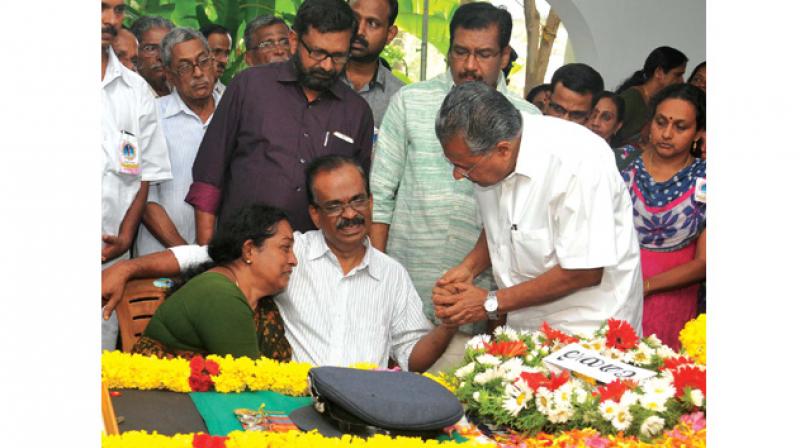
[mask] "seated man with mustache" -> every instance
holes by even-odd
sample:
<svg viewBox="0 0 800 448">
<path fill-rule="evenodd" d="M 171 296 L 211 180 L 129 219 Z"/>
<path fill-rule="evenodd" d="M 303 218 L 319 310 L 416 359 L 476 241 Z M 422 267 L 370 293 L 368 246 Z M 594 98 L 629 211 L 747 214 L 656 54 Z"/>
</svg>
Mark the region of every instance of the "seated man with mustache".
<svg viewBox="0 0 800 448">
<path fill-rule="evenodd" d="M 293 249 L 298 262 L 291 275 L 286 291 L 276 296 L 275 301 L 282 316 L 294 360 L 319 365 L 347 366 L 357 362 L 369 362 L 385 368 L 391 356 L 403 369 L 421 372 L 429 368 L 444 351 L 457 330 L 455 326 L 442 325 L 432 328 L 422 309 L 422 303 L 406 270 L 396 261 L 372 247 L 367 236 L 371 220 L 372 201 L 365 172 L 354 158 L 329 155 L 315 160 L 309 165 L 306 180 L 309 196 L 308 212 L 319 229 L 303 233 L 295 231 Z M 183 246 L 118 264 L 103 273 L 103 291 L 111 299 L 106 308 L 107 313 L 117 304 L 126 280 L 133 277 L 156 275 L 173 275 L 209 260 L 206 248 L 198 246 Z"/>
</svg>

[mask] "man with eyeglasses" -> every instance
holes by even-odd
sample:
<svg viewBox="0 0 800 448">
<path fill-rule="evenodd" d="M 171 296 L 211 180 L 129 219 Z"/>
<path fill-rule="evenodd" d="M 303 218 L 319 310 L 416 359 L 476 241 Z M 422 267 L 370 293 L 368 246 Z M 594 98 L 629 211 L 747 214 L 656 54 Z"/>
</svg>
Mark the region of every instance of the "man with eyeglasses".
<svg viewBox="0 0 800 448">
<path fill-rule="evenodd" d="M 253 66 L 289 60 L 296 48 L 296 42 L 294 48 L 289 38 L 290 30 L 285 21 L 280 18 L 270 15 L 261 15 L 247 23 L 244 33 L 244 42 L 246 50 L 245 61 L 248 66 Z"/>
<path fill-rule="evenodd" d="M 604 90 L 604 83 L 600 74 L 590 66 L 582 63 L 571 63 L 563 66 L 556 70 L 551 79 L 552 92 L 549 102 L 543 111 L 544 115 L 558 117 L 582 125 L 586 124 L 590 116 L 598 95 Z"/>
<path fill-rule="evenodd" d="M 370 362 L 386 368 L 391 357 L 404 370 L 423 371 L 429 368 L 445 349 L 457 330 L 455 326 L 441 325 L 434 328 L 423 312 L 421 301 L 406 271 L 401 264 L 371 246 L 367 234 L 371 221 L 372 204 L 366 174 L 358 160 L 338 155 L 327 155 L 314 160 L 307 166 L 306 181 L 310 215 L 319 229 L 306 232 L 294 232 L 294 252 L 298 262 L 290 277 L 287 289 L 274 298 L 283 320 L 294 360 L 319 365 L 347 366 L 357 362 Z M 176 247 L 170 250 L 132 260 L 103 273 L 103 291 L 111 297 L 110 306 L 116 304 L 126 281 L 130 278 L 146 275 L 174 275 L 209 260 L 206 249 L 197 245 Z"/>
<path fill-rule="evenodd" d="M 586 128 L 566 121 L 519 112 L 505 97 L 479 83 L 467 83 L 454 88 L 444 100 L 436 120 L 436 135 L 442 144 L 444 154 L 455 167 L 451 175 L 456 178 L 467 177 L 474 185 L 484 228 L 471 251 L 438 282 L 433 297 L 437 317 L 453 326 L 487 319 L 520 330 L 537 331 L 544 321 L 556 328 L 573 333 L 589 334 L 609 318 L 626 319 L 641 336 L 643 295 L 639 247 L 630 196 L 618 172 L 614 158 L 604 141 Z M 490 267 L 499 288 L 489 289 L 473 284 L 472 278 Z"/>
<path fill-rule="evenodd" d="M 222 222 L 242 206 L 258 202 L 266 203 L 286 210 L 293 228 L 302 231 L 313 229 L 314 225 L 308 214 L 303 171 L 309 161 L 324 154 L 338 154 L 356 157 L 368 172 L 371 157 L 373 126 L 372 115 L 366 102 L 338 79 L 348 60 L 351 41 L 355 27 L 355 19 L 349 7 L 340 0 L 307 0 L 299 7 L 289 39 L 296 52 L 290 61 L 251 67 L 237 75 L 229 84 L 202 142 L 193 167 L 193 182 L 185 200 L 195 208 L 198 244 L 207 244 L 211 239 L 218 219 Z"/>
<path fill-rule="evenodd" d="M 539 113 L 534 106 L 508 91 L 501 71 L 509 61 L 512 20 L 509 12 L 485 2 L 463 4 L 455 12 L 450 24 L 450 48 L 447 56 L 449 71 L 431 80 L 405 86 L 394 95 L 384 116 L 376 146 L 370 183 L 374 198 L 374 222 L 370 234 L 372 245 L 401 262 L 408 271 L 423 302 L 425 312 L 432 321 L 435 317 L 431 297 L 436 280 L 448 269 L 459 262 L 471 249 L 481 230 L 472 184 L 457 181 L 451 177 L 452 167 L 444 156 L 434 130 L 436 112 L 452 87 L 471 81 L 480 81 L 499 91 L 521 110 Z M 485 321 L 462 327 L 445 354 L 433 369 L 446 368 L 461 361 L 465 343 L 471 336 L 486 331 Z M 492 286 L 491 273 L 487 272 L 477 276 L 477 283 L 487 288 Z"/>
<path fill-rule="evenodd" d="M 155 96 L 159 97 L 170 94 L 170 87 L 167 82 L 166 75 L 160 53 L 160 45 L 163 38 L 175 26 L 172 22 L 164 18 L 156 16 L 142 16 L 131 25 L 131 30 L 139 42 L 138 72 L 150 85 Z"/>
<path fill-rule="evenodd" d="M 175 28 L 164 37 L 161 44 L 161 57 L 165 66 L 167 79 L 174 88 L 171 94 L 157 99 L 160 124 L 166 138 L 172 167 L 173 179 L 150 187 L 148 199 L 136 244 L 136 255 L 144 255 L 162 250 L 169 247 L 196 242 L 194 208 L 184 201 L 192 181 L 191 168 L 206 129 L 221 95 L 214 88 L 216 77 L 215 59 L 212 55 L 210 47 L 203 35 L 189 28 Z"/>
<path fill-rule="evenodd" d="M 101 0 L 101 86 L 102 114 L 101 119 L 103 162 L 101 191 L 102 219 L 101 227 L 102 237 L 101 261 L 104 268 L 129 257 L 129 252 L 145 206 L 149 184 L 171 179 L 170 161 L 164 136 L 158 122 L 155 100 L 146 81 L 122 65 L 111 47 L 112 41 L 121 28 L 126 6 L 123 0 Z M 118 327 L 116 316 L 108 314 L 102 326 L 102 349 L 114 350 L 117 341 Z"/>
<path fill-rule="evenodd" d="M 391 70 L 383 66 L 379 59 L 381 53 L 385 47 L 393 40 L 397 33 L 397 28 L 394 23 L 398 13 L 398 5 L 397 0 L 351 0 L 349 3 L 358 21 L 358 28 L 351 47 L 351 55 L 342 79 L 347 84 L 362 96 L 368 103 L 372 111 L 376 129 L 379 128 L 391 97 L 405 84 L 392 74 Z"/>
<path fill-rule="evenodd" d="M 202 28 L 201 33 L 205 37 L 215 62 L 216 80 L 214 90 L 220 95 L 224 94 L 225 86 L 221 80 L 228 63 L 230 53 L 232 49 L 232 39 L 230 33 L 225 27 L 215 24 L 211 24 Z"/>
</svg>

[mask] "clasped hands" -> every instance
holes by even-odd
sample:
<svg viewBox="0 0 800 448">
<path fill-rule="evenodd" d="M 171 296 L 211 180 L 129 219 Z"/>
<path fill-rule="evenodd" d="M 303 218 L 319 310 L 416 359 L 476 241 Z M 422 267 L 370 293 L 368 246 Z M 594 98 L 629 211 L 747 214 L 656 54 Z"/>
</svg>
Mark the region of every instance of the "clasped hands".
<svg viewBox="0 0 800 448">
<path fill-rule="evenodd" d="M 473 284 L 473 276 L 471 271 L 462 264 L 451 269 L 438 279 L 433 289 L 432 299 L 436 316 L 446 325 L 462 325 L 488 319 L 484 306 L 488 291 Z"/>
</svg>

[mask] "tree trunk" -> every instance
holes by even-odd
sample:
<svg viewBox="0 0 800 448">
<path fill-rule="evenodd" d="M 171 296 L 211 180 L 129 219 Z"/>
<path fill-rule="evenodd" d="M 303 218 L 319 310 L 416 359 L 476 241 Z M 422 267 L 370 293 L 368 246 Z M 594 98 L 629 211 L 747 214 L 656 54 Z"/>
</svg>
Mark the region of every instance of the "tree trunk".
<svg viewBox="0 0 800 448">
<path fill-rule="evenodd" d="M 536 64 L 534 68 L 533 82 L 532 87 L 543 83 L 544 78 L 548 65 L 554 40 L 555 40 L 558 28 L 560 23 L 560 19 L 553 8 L 551 8 L 548 15 L 544 29 L 542 31 L 538 51 L 536 58 Z"/>
<path fill-rule="evenodd" d="M 540 29 L 540 16 L 535 4 L 535 0 L 524 0 L 523 3 L 525 16 L 525 20 L 527 39 L 527 53 L 525 65 L 525 83 L 524 90 L 525 96 L 530 89 L 538 84 L 536 81 L 536 68 L 538 64 L 538 52 Z"/>
</svg>

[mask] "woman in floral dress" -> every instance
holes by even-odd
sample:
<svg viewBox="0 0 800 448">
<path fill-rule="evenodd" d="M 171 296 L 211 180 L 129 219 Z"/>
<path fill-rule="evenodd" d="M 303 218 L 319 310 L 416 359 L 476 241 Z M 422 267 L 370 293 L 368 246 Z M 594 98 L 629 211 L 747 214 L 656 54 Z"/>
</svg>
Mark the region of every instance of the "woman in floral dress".
<svg viewBox="0 0 800 448">
<path fill-rule="evenodd" d="M 650 107 L 649 148 L 622 173 L 632 198 L 635 225 L 640 242 L 644 288 L 643 330 L 645 335 L 655 334 L 666 344 L 676 350 L 680 348 L 678 336 L 680 330 L 687 321 L 695 317 L 699 284 L 705 277 L 705 261 L 706 243 L 705 220 L 706 209 L 705 194 L 706 162 L 689 154 L 705 132 L 705 93 L 693 85 L 677 84 L 665 88 L 654 97 Z"/>
</svg>

